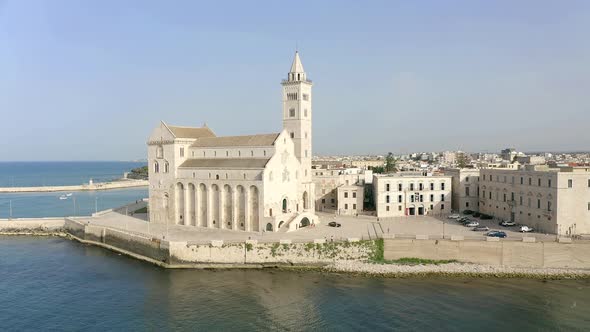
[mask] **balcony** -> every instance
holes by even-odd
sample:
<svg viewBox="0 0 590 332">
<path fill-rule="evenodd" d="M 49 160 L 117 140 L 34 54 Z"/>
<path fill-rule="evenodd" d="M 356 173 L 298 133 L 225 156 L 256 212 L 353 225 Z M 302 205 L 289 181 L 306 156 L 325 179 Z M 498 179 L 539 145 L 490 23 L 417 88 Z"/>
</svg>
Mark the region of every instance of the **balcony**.
<svg viewBox="0 0 590 332">
<path fill-rule="evenodd" d="M 305 80 L 298 80 L 292 81 L 285 79 L 284 79 L 280 82 L 283 84 L 293 84 L 297 83 L 302 82 L 310 84 L 314 83 L 312 81 L 312 80 L 307 79 Z"/>
</svg>

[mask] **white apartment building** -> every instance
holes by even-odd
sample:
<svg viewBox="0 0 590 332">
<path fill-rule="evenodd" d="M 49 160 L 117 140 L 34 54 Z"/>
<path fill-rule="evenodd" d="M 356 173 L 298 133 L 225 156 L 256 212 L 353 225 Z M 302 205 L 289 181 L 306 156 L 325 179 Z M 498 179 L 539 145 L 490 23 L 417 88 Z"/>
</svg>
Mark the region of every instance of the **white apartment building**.
<svg viewBox="0 0 590 332">
<path fill-rule="evenodd" d="M 444 170 L 444 174 L 452 177 L 452 210 L 457 212 L 467 210 L 479 211 L 479 185 L 480 169 L 461 168 L 463 169 L 456 168 Z"/>
<path fill-rule="evenodd" d="M 392 174 L 378 174 L 373 176 L 373 194 L 375 201 L 377 216 L 381 218 L 390 217 L 430 215 L 439 215 L 451 213 L 452 199 L 451 191 L 452 189 L 452 178 L 449 176 L 428 176 L 402 175 L 398 173 Z"/>
<path fill-rule="evenodd" d="M 546 165 L 527 165 L 518 170 L 497 168 L 493 169 L 480 169 L 480 212 L 492 215 L 498 218 L 509 220 L 532 227 L 541 232 L 564 235 L 590 234 L 590 167 L 568 167 L 552 168 Z"/>
</svg>

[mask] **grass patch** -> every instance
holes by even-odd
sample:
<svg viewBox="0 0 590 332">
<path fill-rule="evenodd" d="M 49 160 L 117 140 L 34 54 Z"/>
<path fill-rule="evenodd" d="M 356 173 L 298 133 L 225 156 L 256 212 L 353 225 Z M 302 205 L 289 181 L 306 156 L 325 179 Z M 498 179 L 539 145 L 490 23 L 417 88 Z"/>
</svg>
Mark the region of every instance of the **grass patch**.
<svg viewBox="0 0 590 332">
<path fill-rule="evenodd" d="M 145 213 L 149 212 L 147 211 L 147 207 L 147 206 L 134 211 L 134 213 Z"/>
<path fill-rule="evenodd" d="M 374 246 L 372 254 L 370 257 L 370 261 L 377 263 L 385 263 L 384 254 L 384 240 L 380 238 L 374 241 Z"/>
<path fill-rule="evenodd" d="M 383 260 L 378 263 L 386 264 L 409 265 L 439 265 L 443 264 L 454 263 L 458 261 L 456 260 L 433 260 L 429 259 L 411 258 L 399 258 L 401 259 L 393 260 Z"/>
</svg>

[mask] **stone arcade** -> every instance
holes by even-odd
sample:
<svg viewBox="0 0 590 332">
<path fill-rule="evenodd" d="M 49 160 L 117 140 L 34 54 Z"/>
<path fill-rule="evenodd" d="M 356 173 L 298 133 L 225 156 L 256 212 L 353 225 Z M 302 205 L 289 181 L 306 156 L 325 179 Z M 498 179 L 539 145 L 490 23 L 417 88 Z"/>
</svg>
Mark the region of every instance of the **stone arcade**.
<svg viewBox="0 0 590 332">
<path fill-rule="evenodd" d="M 288 78 L 282 81 L 283 91 L 283 130 L 279 133 L 239 136 L 218 137 L 207 126 L 193 127 L 172 126 L 162 122 L 153 131 L 148 141 L 149 187 L 150 222 L 243 231 L 292 231 L 320 221 L 314 212 L 314 185 L 311 178 L 312 134 L 312 82 L 307 78 L 297 51 Z"/>
</svg>

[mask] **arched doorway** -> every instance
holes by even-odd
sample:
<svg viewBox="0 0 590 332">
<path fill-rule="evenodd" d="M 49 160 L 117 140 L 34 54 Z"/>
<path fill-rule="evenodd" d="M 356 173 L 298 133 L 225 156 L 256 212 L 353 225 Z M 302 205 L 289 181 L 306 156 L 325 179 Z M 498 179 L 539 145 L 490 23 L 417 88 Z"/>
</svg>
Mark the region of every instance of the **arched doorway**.
<svg viewBox="0 0 590 332">
<path fill-rule="evenodd" d="M 305 210 L 309 209 L 308 198 L 308 194 L 306 190 L 303 194 L 303 209 Z"/>
<path fill-rule="evenodd" d="M 271 231 L 272 233 L 273 229 L 273 225 L 271 223 L 267 223 L 266 227 L 266 231 Z"/>
<path fill-rule="evenodd" d="M 306 217 L 305 217 L 301 220 L 300 225 L 300 227 L 306 227 L 310 225 L 310 222 L 308 218 Z"/>
<path fill-rule="evenodd" d="M 282 211 L 283 213 L 287 213 L 287 200 L 285 197 L 282 202 Z"/>
<path fill-rule="evenodd" d="M 284 223 L 284 221 L 280 221 L 278 225 L 278 229 L 280 229 Z"/>
</svg>

